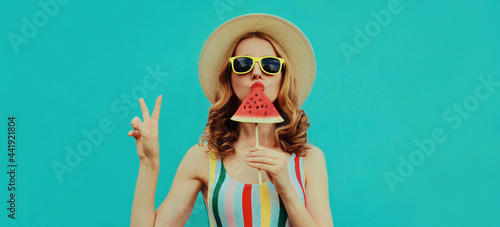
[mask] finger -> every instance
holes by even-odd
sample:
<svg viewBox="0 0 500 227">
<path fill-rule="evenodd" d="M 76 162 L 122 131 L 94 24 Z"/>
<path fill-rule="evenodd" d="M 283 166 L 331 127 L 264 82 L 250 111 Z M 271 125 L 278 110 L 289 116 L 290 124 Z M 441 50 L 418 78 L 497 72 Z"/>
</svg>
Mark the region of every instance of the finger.
<svg viewBox="0 0 500 227">
<path fill-rule="evenodd" d="M 244 160 L 247 162 L 253 163 L 257 163 L 271 165 L 275 165 L 279 162 L 278 161 L 269 157 L 248 157 Z"/>
<path fill-rule="evenodd" d="M 250 149 L 251 152 L 255 151 L 262 150 L 262 147 L 260 146 L 256 146 L 251 148 Z"/>
<path fill-rule="evenodd" d="M 136 117 L 133 118 L 131 122 L 132 128 L 136 130 L 140 130 L 141 127 L 143 123 L 140 119 L 140 118 L 136 116 Z"/>
<path fill-rule="evenodd" d="M 152 116 L 151 118 L 159 120 L 161 104 L 162 99 L 162 95 L 159 95 L 156 101 Z"/>
<path fill-rule="evenodd" d="M 142 135 L 140 131 L 134 131 L 133 136 L 137 141 L 139 138 L 141 138 L 141 134 Z"/>
<path fill-rule="evenodd" d="M 274 151 L 274 150 L 264 147 L 260 146 L 257 146 L 250 148 L 250 152 L 265 151 L 272 151 L 270 152 Z"/>
<path fill-rule="evenodd" d="M 131 137 L 134 137 L 135 139 L 140 138 L 140 134 L 141 135 L 139 131 L 131 130 L 127 135 Z"/>
<path fill-rule="evenodd" d="M 138 139 L 144 136 L 146 136 L 146 137 L 150 134 L 147 127 L 146 127 L 145 123 L 141 121 L 138 117 L 135 117 L 132 123 L 132 128 L 136 130 L 139 133 L 135 134 L 135 138 Z"/>
<path fill-rule="evenodd" d="M 268 149 L 264 150 L 260 150 L 256 149 L 254 150 L 250 149 L 251 152 L 247 154 L 247 157 L 266 157 L 274 159 L 278 159 L 280 158 L 278 153 L 272 150 Z"/>
<path fill-rule="evenodd" d="M 265 172 L 270 172 L 271 170 L 271 166 L 266 164 L 256 163 L 247 162 L 247 165 L 253 168 L 260 170 L 267 171 Z"/>
<path fill-rule="evenodd" d="M 147 107 L 143 98 L 140 98 L 139 101 L 143 116 L 144 121 L 147 121 L 150 117 L 149 111 Z"/>
</svg>

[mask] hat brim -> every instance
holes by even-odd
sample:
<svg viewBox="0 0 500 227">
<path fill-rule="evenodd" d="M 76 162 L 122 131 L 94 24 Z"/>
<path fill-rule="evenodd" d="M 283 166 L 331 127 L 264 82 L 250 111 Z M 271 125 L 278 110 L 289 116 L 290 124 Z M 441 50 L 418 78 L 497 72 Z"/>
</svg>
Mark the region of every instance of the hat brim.
<svg viewBox="0 0 500 227">
<path fill-rule="evenodd" d="M 223 66 L 228 64 L 228 59 L 225 58 L 233 43 L 240 37 L 245 34 L 252 32 L 261 32 L 267 34 L 278 42 L 282 47 L 288 59 L 287 64 L 293 65 L 298 91 L 298 95 L 297 99 L 299 108 L 304 103 L 313 85 L 316 71 L 316 66 L 314 53 L 309 41 L 299 28 L 290 22 L 280 17 L 272 15 L 259 13 L 243 15 L 232 19 L 222 24 L 209 36 L 202 49 L 199 61 L 199 79 L 204 93 L 212 104 L 215 102 L 215 95 L 219 88 L 219 83 L 218 76 Z"/>
</svg>

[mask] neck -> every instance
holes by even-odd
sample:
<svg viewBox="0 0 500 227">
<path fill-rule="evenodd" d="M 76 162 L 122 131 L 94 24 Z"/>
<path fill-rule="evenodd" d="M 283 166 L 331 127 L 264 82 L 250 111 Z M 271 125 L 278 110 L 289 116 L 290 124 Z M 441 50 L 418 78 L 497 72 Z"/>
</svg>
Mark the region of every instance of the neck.
<svg viewBox="0 0 500 227">
<path fill-rule="evenodd" d="M 261 123 L 257 124 L 258 130 L 259 145 L 266 147 L 273 147 L 276 145 L 274 141 L 274 132 L 276 128 L 276 124 L 266 124 Z M 249 123 L 239 122 L 239 141 L 252 147 L 256 145 L 256 124 L 254 123 Z"/>
</svg>

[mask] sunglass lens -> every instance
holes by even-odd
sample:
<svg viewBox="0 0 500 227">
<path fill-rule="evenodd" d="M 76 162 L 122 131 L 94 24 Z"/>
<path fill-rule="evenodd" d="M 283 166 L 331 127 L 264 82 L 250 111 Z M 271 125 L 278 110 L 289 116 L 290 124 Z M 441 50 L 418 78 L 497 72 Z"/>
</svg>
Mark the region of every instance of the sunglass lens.
<svg viewBox="0 0 500 227">
<path fill-rule="evenodd" d="M 239 57 L 235 59 L 233 65 L 234 63 L 234 70 L 237 72 L 241 73 L 246 72 L 250 70 L 253 64 L 253 60 L 251 58 L 243 57 Z"/>
<path fill-rule="evenodd" d="M 269 73 L 278 73 L 280 70 L 280 66 L 281 64 L 279 60 L 275 58 L 265 58 L 261 60 L 262 66 L 264 70 L 265 71 Z"/>
</svg>

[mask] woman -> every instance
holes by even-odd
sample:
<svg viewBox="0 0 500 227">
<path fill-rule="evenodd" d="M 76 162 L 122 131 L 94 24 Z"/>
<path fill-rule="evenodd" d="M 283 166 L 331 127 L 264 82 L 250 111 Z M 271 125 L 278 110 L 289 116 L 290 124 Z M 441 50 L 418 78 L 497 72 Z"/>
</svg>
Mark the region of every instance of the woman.
<svg viewBox="0 0 500 227">
<path fill-rule="evenodd" d="M 144 121 L 136 117 L 131 121 L 133 129 L 127 134 L 135 138 L 140 165 L 133 205 L 131 221 L 131 226 L 183 226 L 189 218 L 198 194 L 201 190 L 211 226 L 333 226 L 329 202 L 327 173 L 323 151 L 307 142 L 308 119 L 303 111 L 298 109 L 308 95 L 314 79 L 315 65 L 313 51 L 307 39 L 299 29 L 289 22 L 279 17 L 263 14 L 250 14 L 235 18 L 223 24 L 212 33 L 202 49 L 199 66 L 200 82 L 207 97 L 214 105 L 210 108 L 206 130 L 199 143 L 191 148 L 180 163 L 169 193 L 155 213 L 154 198 L 159 166 L 158 122 L 162 96 L 158 97 L 151 117 L 143 99 L 139 99 Z M 251 86 L 258 81 L 265 85 L 264 93 L 273 103 L 285 121 L 278 124 L 259 124 L 259 147 L 255 143 L 255 124 L 230 121 L 231 117 L 250 92 Z M 261 171 L 264 184 L 258 185 L 258 171 Z"/>
</svg>

